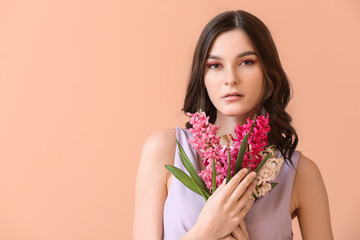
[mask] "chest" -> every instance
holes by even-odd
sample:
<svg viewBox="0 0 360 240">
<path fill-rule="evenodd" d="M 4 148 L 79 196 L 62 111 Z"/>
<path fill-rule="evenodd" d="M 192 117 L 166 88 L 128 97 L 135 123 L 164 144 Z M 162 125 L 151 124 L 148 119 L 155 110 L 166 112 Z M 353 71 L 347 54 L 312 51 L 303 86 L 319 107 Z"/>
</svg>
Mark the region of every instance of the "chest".
<svg viewBox="0 0 360 240">
<path fill-rule="evenodd" d="M 296 217 L 296 209 L 298 208 L 298 204 L 296 190 L 297 192 L 296 187 L 291 189 L 291 192 L 289 204 L 289 209 L 288 213 L 290 214 L 291 218 L 292 219 Z M 197 154 L 197 159 L 198 169 L 203 170 L 205 167 L 202 161 L 201 156 Z M 166 183 L 167 191 L 169 194 L 169 191 L 171 184 L 173 176 L 172 174 L 168 174 L 167 180 Z M 275 154 L 278 155 L 278 153 Z"/>
</svg>

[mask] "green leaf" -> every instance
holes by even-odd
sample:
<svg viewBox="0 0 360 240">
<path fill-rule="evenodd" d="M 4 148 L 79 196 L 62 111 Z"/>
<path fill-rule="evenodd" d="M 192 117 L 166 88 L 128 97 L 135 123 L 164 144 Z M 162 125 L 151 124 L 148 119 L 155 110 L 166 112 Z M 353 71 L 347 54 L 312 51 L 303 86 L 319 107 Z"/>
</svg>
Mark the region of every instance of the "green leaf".
<svg viewBox="0 0 360 240">
<path fill-rule="evenodd" d="M 273 153 L 270 153 L 264 158 L 263 159 L 254 171 L 257 173 L 270 157 L 272 154 Z"/>
<path fill-rule="evenodd" d="M 256 122 L 257 115 L 255 114 L 252 120 L 253 121 L 249 132 L 248 131 L 244 137 L 239 150 L 235 167 L 234 175 L 240 171 L 242 167 L 243 159 L 247 148 L 249 135 L 253 130 L 254 126 L 255 126 Z M 251 152 L 251 145 L 249 145 L 250 150 Z"/>
<path fill-rule="evenodd" d="M 228 169 L 227 173 L 226 184 L 230 181 L 231 177 L 231 158 L 230 149 L 228 149 L 228 160 L 229 158 L 228 165 Z"/>
<path fill-rule="evenodd" d="M 192 180 L 195 186 L 198 190 L 199 191 L 201 196 L 203 196 L 206 201 L 210 196 L 210 194 L 205 190 L 202 182 L 201 179 L 200 180 L 197 178 L 200 178 L 197 172 L 196 170 L 194 171 L 192 170 L 193 166 L 189 160 L 188 159 L 186 155 L 186 157 L 182 156 L 183 155 L 179 153 L 181 161 L 189 173 Z"/>
<path fill-rule="evenodd" d="M 166 168 L 181 182 L 187 187 L 196 193 L 200 195 L 202 195 L 199 190 L 195 185 L 193 181 L 185 172 L 178 168 L 174 166 L 170 165 L 165 165 L 165 169 Z"/>
<path fill-rule="evenodd" d="M 178 141 L 179 140 L 176 140 L 178 145 L 180 158 L 183 164 L 189 173 L 195 185 L 199 190 L 202 194 L 201 194 L 204 198 L 207 202 L 207 200 L 210 196 L 211 195 L 207 192 L 203 182 L 202 181 L 196 170 L 187 156 L 184 150 Z"/>
<path fill-rule="evenodd" d="M 248 142 L 249 132 L 247 132 L 243 139 L 239 150 L 235 167 L 235 169 L 234 176 L 242 167 L 243 159 L 244 157 Z"/>
<path fill-rule="evenodd" d="M 216 190 L 216 171 L 215 160 L 215 156 L 213 157 L 212 170 L 212 192 L 213 194 Z"/>
</svg>

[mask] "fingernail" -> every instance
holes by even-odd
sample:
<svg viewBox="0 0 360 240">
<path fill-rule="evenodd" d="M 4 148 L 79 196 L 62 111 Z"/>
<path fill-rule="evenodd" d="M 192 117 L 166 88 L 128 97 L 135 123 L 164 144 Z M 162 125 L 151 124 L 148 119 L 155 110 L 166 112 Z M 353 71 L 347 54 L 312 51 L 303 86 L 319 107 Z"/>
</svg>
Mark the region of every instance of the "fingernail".
<svg viewBox="0 0 360 240">
<path fill-rule="evenodd" d="M 256 173 L 255 172 L 251 172 L 251 175 L 249 176 L 254 177 L 256 176 Z"/>
</svg>

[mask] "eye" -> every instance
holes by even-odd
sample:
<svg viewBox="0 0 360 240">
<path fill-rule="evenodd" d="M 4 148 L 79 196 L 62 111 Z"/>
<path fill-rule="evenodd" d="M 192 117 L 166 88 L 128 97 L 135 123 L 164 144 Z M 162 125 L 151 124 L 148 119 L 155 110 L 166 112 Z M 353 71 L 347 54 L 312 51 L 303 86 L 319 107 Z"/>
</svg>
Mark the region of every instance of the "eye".
<svg viewBox="0 0 360 240">
<path fill-rule="evenodd" d="M 210 69 L 219 69 L 222 65 L 219 63 L 214 62 L 216 63 L 211 63 L 207 64 L 207 67 Z"/>
<path fill-rule="evenodd" d="M 240 65 L 244 65 L 242 66 L 246 65 L 250 65 L 254 64 L 257 60 L 246 59 L 242 61 L 241 60 Z"/>
</svg>

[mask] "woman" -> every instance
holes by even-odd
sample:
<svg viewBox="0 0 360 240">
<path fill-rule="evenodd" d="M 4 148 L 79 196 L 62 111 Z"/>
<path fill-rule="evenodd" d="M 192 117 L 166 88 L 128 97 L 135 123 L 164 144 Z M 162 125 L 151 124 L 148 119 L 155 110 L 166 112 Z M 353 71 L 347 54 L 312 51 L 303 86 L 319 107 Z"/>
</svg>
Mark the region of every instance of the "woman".
<svg viewBox="0 0 360 240">
<path fill-rule="evenodd" d="M 276 180 L 279 184 L 266 196 L 255 201 L 251 196 L 254 186 L 255 174 L 248 174 L 246 168 L 234 176 L 228 184 L 222 184 L 206 203 L 201 197 L 184 186 L 165 169 L 164 165 L 173 165 L 184 169 L 179 159 L 175 139 L 177 138 L 190 156 L 192 163 L 200 170 L 205 169 L 200 157 L 188 144 L 186 139 L 192 135 L 186 130 L 192 126 L 187 122 L 187 129 L 176 128 L 154 133 L 145 142 L 142 153 L 137 177 L 134 228 L 134 239 L 288 239 L 292 239 L 291 218 L 298 217 L 303 239 L 333 239 L 331 227 L 327 193 L 319 170 L 314 162 L 295 150 L 298 140 L 295 129 L 291 125 L 291 118 L 285 110 L 290 98 L 290 88 L 288 80 L 282 68 L 274 42 L 266 26 L 256 17 L 244 11 L 229 11 L 218 15 L 207 24 L 199 39 L 195 50 L 190 78 L 184 103 L 183 111 L 194 113 L 201 108 L 210 118 L 210 122 L 221 126 L 217 134 L 233 134 L 236 123 L 244 124 L 248 117 L 252 118 L 255 114 L 269 115 L 271 131 L 268 135 L 269 145 L 274 145 L 277 149 L 276 153 L 284 157 L 286 161 Z"/>
</svg>

